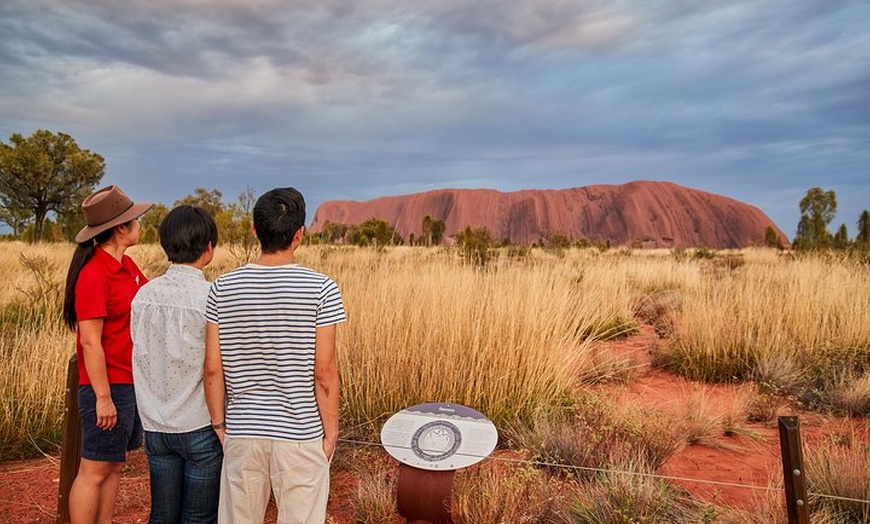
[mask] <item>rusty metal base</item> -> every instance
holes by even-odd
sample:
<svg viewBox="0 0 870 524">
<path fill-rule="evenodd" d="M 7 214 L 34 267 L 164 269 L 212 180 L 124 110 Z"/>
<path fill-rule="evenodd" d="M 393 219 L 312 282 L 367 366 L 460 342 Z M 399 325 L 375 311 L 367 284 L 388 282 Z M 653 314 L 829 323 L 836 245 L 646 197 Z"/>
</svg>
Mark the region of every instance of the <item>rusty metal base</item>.
<svg viewBox="0 0 870 524">
<path fill-rule="evenodd" d="M 398 512 L 407 522 L 420 521 L 429 522 L 433 524 L 453 524 L 450 512 L 450 506 L 451 494 L 456 470 L 442 471 L 436 471 L 424 470 L 400 463 L 397 485 L 397 498 Z"/>
</svg>

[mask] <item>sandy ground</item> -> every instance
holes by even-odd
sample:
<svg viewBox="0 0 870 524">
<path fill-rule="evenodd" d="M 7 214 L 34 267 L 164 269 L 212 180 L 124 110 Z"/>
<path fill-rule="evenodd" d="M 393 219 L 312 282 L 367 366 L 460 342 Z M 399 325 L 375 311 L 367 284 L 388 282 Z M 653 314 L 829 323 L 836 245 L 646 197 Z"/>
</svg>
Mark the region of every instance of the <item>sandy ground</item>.
<svg viewBox="0 0 870 524">
<path fill-rule="evenodd" d="M 778 435 L 775 425 L 770 423 L 743 423 L 742 428 L 754 438 L 745 435 L 718 436 L 714 442 L 686 446 L 666 462 L 658 471 L 700 499 L 715 502 L 721 505 L 748 508 L 752 506 L 762 490 L 767 489 L 772 479 L 781 478 L 781 468 Z M 639 335 L 620 343 L 612 349 L 635 358 L 643 364 L 634 380 L 625 385 L 605 386 L 620 402 L 633 404 L 677 418 L 685 417 L 701 394 L 705 412 L 725 413 L 746 394 L 746 387 L 696 384 L 646 366 L 650 347 L 656 340 L 651 328 L 644 328 Z M 59 478 L 59 458 L 54 455 L 38 459 L 0 464 L 0 520 L 7 524 L 55 523 Z M 116 523 L 147 523 L 149 505 L 148 472 L 146 460 L 141 450 L 130 454 L 123 476 L 115 518 Z M 329 522 L 336 524 L 353 523 L 351 502 L 357 481 L 347 472 L 339 471 L 333 475 L 329 508 Z M 801 430 L 805 438 L 817 438 L 838 429 L 838 421 L 783 406 L 779 415 L 799 415 L 801 422 Z M 275 509 L 270 507 L 266 522 L 275 523 Z M 394 522 L 403 522 L 397 516 Z"/>
</svg>

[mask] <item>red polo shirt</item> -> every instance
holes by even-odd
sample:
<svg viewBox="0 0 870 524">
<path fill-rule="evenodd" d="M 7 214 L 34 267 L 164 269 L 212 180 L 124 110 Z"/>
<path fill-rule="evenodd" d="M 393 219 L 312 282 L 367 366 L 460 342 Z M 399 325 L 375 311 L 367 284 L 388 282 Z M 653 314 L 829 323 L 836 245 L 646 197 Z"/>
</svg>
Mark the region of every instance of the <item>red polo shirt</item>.
<svg viewBox="0 0 870 524">
<path fill-rule="evenodd" d="M 130 319 L 131 303 L 139 288 L 146 283 L 147 279 L 132 259 L 124 255 L 120 263 L 103 249 L 97 248 L 94 255 L 81 270 L 75 289 L 75 304 L 76 316 L 79 321 L 103 318 L 102 345 L 105 355 L 108 380 L 110 384 L 132 384 L 132 341 L 130 329 Z M 85 367 L 80 334 L 77 331 L 77 355 L 80 385 L 87 385 L 91 383 Z"/>
</svg>

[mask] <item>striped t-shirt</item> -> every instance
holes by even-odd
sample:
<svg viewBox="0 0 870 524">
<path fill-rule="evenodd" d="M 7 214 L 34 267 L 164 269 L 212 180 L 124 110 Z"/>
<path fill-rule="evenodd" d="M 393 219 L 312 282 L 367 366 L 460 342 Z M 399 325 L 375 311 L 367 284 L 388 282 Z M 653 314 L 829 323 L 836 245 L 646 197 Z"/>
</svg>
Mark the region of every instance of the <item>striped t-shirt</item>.
<svg viewBox="0 0 870 524">
<path fill-rule="evenodd" d="M 206 320 L 219 326 L 220 349 L 227 391 L 227 436 L 297 441 L 316 440 L 324 435 L 314 393 L 315 328 L 343 322 L 346 317 L 340 293 L 335 282 L 327 276 L 298 265 L 268 266 L 249 264 L 221 276 L 212 284 L 207 301 Z"/>
</svg>

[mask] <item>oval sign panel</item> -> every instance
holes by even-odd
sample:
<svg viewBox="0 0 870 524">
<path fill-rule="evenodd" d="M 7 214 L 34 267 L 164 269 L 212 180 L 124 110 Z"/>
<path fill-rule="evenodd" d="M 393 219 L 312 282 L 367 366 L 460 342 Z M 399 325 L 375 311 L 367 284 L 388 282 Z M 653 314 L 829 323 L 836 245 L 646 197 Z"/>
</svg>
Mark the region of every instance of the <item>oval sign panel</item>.
<svg viewBox="0 0 870 524">
<path fill-rule="evenodd" d="M 388 453 L 399 461 L 407 465 L 428 470 L 453 470 L 467 467 L 484 459 L 494 450 L 498 439 L 498 434 L 494 424 L 478 411 L 460 404 L 436 403 L 426 403 L 407 408 L 393 415 L 384 425 L 381 432 L 381 441 Z"/>
</svg>

